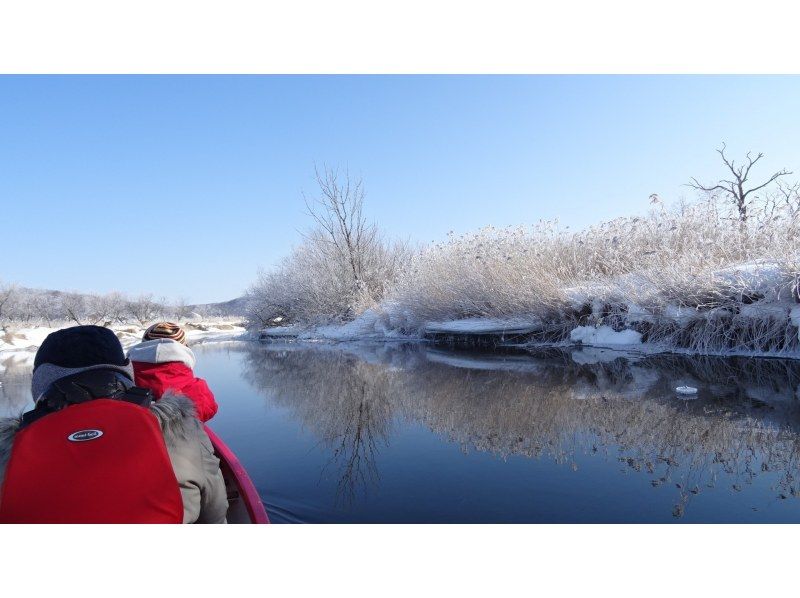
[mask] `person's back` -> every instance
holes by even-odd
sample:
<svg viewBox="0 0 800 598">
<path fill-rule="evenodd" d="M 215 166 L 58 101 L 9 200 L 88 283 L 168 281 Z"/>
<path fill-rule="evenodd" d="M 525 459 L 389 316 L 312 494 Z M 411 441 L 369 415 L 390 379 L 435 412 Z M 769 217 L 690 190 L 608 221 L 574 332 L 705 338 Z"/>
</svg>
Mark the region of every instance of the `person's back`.
<svg viewBox="0 0 800 598">
<path fill-rule="evenodd" d="M 193 405 L 186 397 L 167 395 L 156 403 L 149 392 L 133 387 L 131 369 L 113 332 L 97 327 L 77 327 L 52 334 L 37 352 L 32 387 L 37 407 L 20 418 L 0 420 L 0 522 L 37 523 L 42 522 L 97 523 L 224 522 L 227 509 L 224 482 L 209 440 L 195 414 Z"/>
<path fill-rule="evenodd" d="M 142 342 L 130 348 L 128 354 L 134 369 L 135 383 L 139 386 L 152 390 L 156 399 L 160 399 L 165 393 L 172 391 L 187 397 L 194 403 L 198 418 L 203 422 L 207 422 L 217 413 L 218 407 L 214 396 L 204 379 L 194 376 L 195 357 L 191 349 L 187 346 L 185 333 L 179 325 L 169 322 L 160 322 L 148 328 L 144 334 Z"/>
</svg>

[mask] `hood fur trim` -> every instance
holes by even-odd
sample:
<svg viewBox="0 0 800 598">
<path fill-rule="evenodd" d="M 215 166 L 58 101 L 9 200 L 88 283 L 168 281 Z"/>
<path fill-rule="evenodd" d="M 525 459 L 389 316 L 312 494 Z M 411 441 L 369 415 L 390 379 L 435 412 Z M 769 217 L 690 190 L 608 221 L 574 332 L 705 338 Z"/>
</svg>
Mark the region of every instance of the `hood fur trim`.
<svg viewBox="0 0 800 598">
<path fill-rule="evenodd" d="M 162 398 L 152 403 L 150 409 L 158 418 L 167 446 L 174 446 L 177 442 L 184 441 L 189 437 L 195 434 L 200 427 L 200 423 L 196 416 L 196 409 L 191 400 L 186 397 L 168 389 Z"/>
</svg>

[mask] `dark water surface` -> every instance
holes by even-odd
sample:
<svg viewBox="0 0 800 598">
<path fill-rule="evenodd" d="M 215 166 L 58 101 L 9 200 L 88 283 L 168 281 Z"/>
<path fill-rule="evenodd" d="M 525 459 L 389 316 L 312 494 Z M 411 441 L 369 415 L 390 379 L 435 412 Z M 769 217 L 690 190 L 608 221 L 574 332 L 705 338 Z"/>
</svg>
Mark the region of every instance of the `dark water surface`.
<svg viewBox="0 0 800 598">
<path fill-rule="evenodd" d="M 211 423 L 247 467 L 274 522 L 800 522 L 800 418 L 800 363 L 779 360 L 733 359 L 689 359 L 672 356 L 629 360 L 609 351 L 547 352 L 532 356 L 487 356 L 406 345 L 353 345 L 263 344 L 239 342 L 196 346 L 197 373 L 207 379 L 221 406 Z M 684 383 L 700 388 L 697 400 L 682 400 L 673 390 Z M 24 388 L 7 377 L 0 399 L 12 402 L 15 388 Z"/>
<path fill-rule="evenodd" d="M 615 358 L 614 352 L 547 353 L 536 357 L 490 356 L 447 352 L 419 346 L 285 345 L 242 344 L 198 349 L 198 369 L 220 396 L 221 411 L 213 423 L 249 469 L 274 521 L 341 522 L 800 522 L 797 479 L 800 469 L 798 363 L 770 360 L 689 360 L 673 357 L 633 361 Z M 680 400 L 673 389 L 683 383 L 701 388 L 697 400 Z"/>
</svg>

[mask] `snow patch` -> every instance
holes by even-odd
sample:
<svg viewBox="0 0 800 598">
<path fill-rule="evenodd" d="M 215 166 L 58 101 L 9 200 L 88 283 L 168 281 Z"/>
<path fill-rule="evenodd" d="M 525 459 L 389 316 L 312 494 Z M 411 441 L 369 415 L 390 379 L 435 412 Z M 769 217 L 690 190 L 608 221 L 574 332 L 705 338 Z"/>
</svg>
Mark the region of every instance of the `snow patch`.
<svg viewBox="0 0 800 598">
<path fill-rule="evenodd" d="M 786 276 L 784 270 L 780 265 L 773 262 L 761 261 L 739 264 L 713 272 L 715 278 L 728 284 L 735 288 L 767 294 L 771 292 L 779 293 L 785 282 Z"/>
<path fill-rule="evenodd" d="M 535 331 L 541 328 L 540 320 L 532 317 L 517 317 L 513 318 L 467 318 L 458 320 L 434 322 L 428 322 L 424 327 L 424 331 L 428 333 L 477 334 L 521 334 Z"/>
<path fill-rule="evenodd" d="M 642 334 L 633 330 L 616 331 L 609 326 L 604 325 L 599 327 L 581 326 L 574 329 L 570 332 L 570 340 L 574 342 L 579 342 L 583 345 L 596 346 L 600 346 L 637 345 L 641 344 Z"/>
<path fill-rule="evenodd" d="M 680 395 L 684 395 L 686 396 L 693 395 L 697 394 L 698 390 L 697 388 L 689 386 L 680 386 L 675 388 L 675 392 Z"/>
<path fill-rule="evenodd" d="M 800 329 L 800 304 L 791 308 L 789 316 L 791 321 L 792 325 Z"/>
<path fill-rule="evenodd" d="M 752 318 L 769 318 L 777 320 L 785 320 L 787 316 L 787 306 L 781 304 L 760 302 L 756 302 L 751 304 L 741 306 L 740 311 L 741 316 Z"/>
<path fill-rule="evenodd" d="M 684 322 L 694 316 L 699 312 L 694 308 L 679 306 L 670 304 L 664 307 L 663 312 L 663 317 L 674 320 L 677 322 Z"/>
</svg>

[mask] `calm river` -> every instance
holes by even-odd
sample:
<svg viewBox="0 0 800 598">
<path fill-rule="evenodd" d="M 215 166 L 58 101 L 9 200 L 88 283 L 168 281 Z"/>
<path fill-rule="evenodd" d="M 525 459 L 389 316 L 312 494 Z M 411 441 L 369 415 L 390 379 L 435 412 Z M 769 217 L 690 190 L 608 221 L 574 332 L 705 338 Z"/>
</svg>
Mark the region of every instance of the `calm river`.
<svg viewBox="0 0 800 598">
<path fill-rule="evenodd" d="M 669 356 L 627 360 L 609 351 L 546 352 L 528 356 L 504 356 L 446 351 L 418 345 L 276 344 L 230 342 L 196 345 L 197 374 L 207 379 L 221 406 L 211 425 L 239 456 L 252 477 L 274 522 L 800 522 L 800 363 L 780 360 L 734 359 L 691 359 Z M 0 356 L 0 415 L 23 409 L 29 402 L 30 365 Z M 673 388 L 686 383 L 701 390 L 695 399 L 679 398 Z"/>
</svg>

